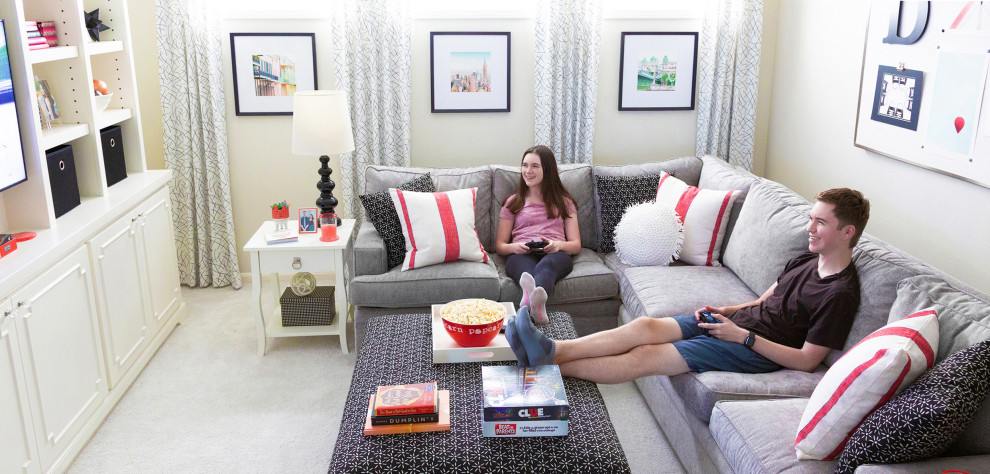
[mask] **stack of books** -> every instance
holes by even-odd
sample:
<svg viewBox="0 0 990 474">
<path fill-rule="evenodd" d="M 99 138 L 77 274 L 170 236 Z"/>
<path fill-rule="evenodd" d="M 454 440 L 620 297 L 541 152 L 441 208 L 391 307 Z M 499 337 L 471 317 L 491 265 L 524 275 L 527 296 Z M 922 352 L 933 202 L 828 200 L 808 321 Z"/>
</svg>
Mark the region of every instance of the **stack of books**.
<svg viewBox="0 0 990 474">
<path fill-rule="evenodd" d="M 529 367 L 514 366 L 482 366 L 482 382 L 484 394 L 483 411 L 483 437 L 515 437 L 564 436 L 568 434 L 568 419 L 569 407 L 558 365 L 548 365 Z"/>
<path fill-rule="evenodd" d="M 56 25 L 55 21 L 26 21 L 26 30 L 28 41 L 29 49 L 32 50 L 44 49 L 57 46 L 58 42 L 57 40 Z"/>
<path fill-rule="evenodd" d="M 379 386 L 369 399 L 369 407 L 363 433 L 369 435 L 446 431 L 450 430 L 450 395 L 448 390 L 437 390 L 436 382 L 386 386 Z"/>
<path fill-rule="evenodd" d="M 271 245 L 276 244 L 294 242 L 298 241 L 298 232 L 294 230 L 277 230 L 279 231 L 266 232 L 265 235 L 267 244 Z"/>
</svg>

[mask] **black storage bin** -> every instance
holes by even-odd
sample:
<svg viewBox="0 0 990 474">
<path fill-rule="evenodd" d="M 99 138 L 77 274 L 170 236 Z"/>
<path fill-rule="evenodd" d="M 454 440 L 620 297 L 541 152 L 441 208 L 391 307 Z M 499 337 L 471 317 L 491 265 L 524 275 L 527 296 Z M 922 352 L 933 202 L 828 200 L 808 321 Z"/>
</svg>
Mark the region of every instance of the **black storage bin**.
<svg viewBox="0 0 990 474">
<path fill-rule="evenodd" d="M 122 135 L 120 126 L 115 125 L 101 129 L 100 133 L 102 142 L 103 156 L 107 185 L 111 186 L 127 177 L 122 141 Z"/>
<path fill-rule="evenodd" d="M 60 217 L 80 204 L 80 195 L 71 145 L 63 145 L 47 150 L 46 155 L 51 191 L 54 204 L 54 212 L 56 217 Z"/>
<path fill-rule="evenodd" d="M 297 326 L 310 326 L 329 325 L 333 323 L 335 315 L 334 296 L 335 287 L 325 286 L 317 286 L 313 292 L 305 296 L 296 296 L 289 287 L 285 289 L 280 299 L 282 318 L 282 326 L 286 327 Z"/>
</svg>

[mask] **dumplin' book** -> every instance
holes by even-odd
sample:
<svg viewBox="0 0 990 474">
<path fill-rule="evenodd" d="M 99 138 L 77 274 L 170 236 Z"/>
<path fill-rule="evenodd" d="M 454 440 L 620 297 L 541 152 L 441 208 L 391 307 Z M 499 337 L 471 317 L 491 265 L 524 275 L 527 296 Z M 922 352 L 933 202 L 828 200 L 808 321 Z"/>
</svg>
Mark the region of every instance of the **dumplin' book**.
<svg viewBox="0 0 990 474">
<path fill-rule="evenodd" d="M 369 396 L 369 407 L 363 431 L 364 435 L 396 434 L 441 431 L 450 431 L 450 392 L 447 390 L 437 390 L 437 395 L 439 407 L 438 421 L 431 423 L 415 423 L 384 425 L 373 426 L 371 421 L 375 399 L 375 395 Z"/>
</svg>

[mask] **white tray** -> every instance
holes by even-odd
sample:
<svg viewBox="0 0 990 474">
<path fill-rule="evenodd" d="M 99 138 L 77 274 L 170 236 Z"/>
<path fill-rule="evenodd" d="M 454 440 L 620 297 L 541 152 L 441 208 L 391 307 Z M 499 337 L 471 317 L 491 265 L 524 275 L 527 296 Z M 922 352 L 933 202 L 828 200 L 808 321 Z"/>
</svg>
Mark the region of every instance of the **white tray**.
<svg viewBox="0 0 990 474">
<path fill-rule="evenodd" d="M 478 347 L 463 347 L 455 343 L 443 327 L 440 315 L 441 304 L 434 304 L 432 308 L 432 335 L 434 363 L 486 362 L 491 361 L 513 361 L 517 360 L 508 343 L 502 331 L 487 345 Z M 515 308 L 512 302 L 500 302 L 505 306 L 507 311 L 506 316 L 515 315 Z"/>
</svg>

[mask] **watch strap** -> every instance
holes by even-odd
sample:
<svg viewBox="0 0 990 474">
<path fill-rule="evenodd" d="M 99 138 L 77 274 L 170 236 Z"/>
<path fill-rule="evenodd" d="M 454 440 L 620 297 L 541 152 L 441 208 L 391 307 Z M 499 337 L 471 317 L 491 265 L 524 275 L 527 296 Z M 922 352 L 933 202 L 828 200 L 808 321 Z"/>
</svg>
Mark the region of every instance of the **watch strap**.
<svg viewBox="0 0 990 474">
<path fill-rule="evenodd" d="M 752 349 L 755 343 L 755 334 L 753 331 L 749 331 L 749 333 L 744 341 L 744 345 L 749 348 Z"/>
</svg>

